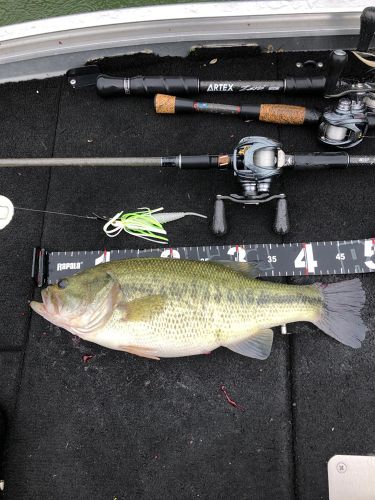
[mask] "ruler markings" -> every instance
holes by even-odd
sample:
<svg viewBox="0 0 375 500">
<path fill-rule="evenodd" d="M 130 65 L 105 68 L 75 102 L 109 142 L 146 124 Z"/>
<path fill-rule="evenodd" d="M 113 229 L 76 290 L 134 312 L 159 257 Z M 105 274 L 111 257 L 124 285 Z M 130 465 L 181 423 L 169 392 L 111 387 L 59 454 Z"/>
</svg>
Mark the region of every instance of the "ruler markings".
<svg viewBox="0 0 375 500">
<path fill-rule="evenodd" d="M 375 254 L 368 256 L 365 252 L 369 240 L 349 240 L 324 242 L 277 244 L 225 245 L 221 246 L 183 247 L 170 248 L 169 252 L 159 248 L 142 250 L 138 249 L 121 249 L 110 251 L 101 250 L 64 252 L 46 252 L 49 267 L 44 270 L 44 283 L 54 283 L 63 277 L 106 261 L 140 257 L 159 257 L 183 258 L 195 260 L 234 260 L 258 262 L 259 276 L 293 276 L 306 274 L 305 269 L 309 269 L 309 275 L 354 274 L 370 273 L 375 271 L 367 264 L 375 261 Z M 312 254 L 306 253 L 306 244 L 312 249 Z M 336 263 L 340 263 L 339 270 Z"/>
</svg>

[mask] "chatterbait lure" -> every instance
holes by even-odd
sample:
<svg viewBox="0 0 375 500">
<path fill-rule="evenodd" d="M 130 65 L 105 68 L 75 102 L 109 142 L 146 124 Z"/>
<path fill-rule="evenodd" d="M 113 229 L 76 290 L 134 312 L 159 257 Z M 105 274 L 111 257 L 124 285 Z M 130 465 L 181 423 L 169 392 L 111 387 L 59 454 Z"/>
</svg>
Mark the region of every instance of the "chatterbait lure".
<svg viewBox="0 0 375 500">
<path fill-rule="evenodd" d="M 90 215 L 80 215 L 62 212 L 35 209 L 20 207 L 15 207 L 10 199 L 4 196 L 0 195 L 0 230 L 4 229 L 11 221 L 13 218 L 15 210 L 27 211 L 94 220 L 103 220 L 107 221 L 103 228 L 105 234 L 109 237 L 116 237 L 123 231 L 131 235 L 157 243 L 168 244 L 167 232 L 162 225 L 182 218 L 186 216 L 193 216 L 203 218 L 208 218 L 204 215 L 191 212 L 166 212 L 160 213 L 164 207 L 152 210 L 146 207 L 140 208 L 135 212 L 126 213 L 123 210 L 110 219 L 96 214 Z"/>
<path fill-rule="evenodd" d="M 152 210 L 146 207 L 142 207 L 136 212 L 129 213 L 119 212 L 104 225 L 103 229 L 107 236 L 112 237 L 116 237 L 123 231 L 134 236 L 157 243 L 168 244 L 167 231 L 163 228 L 163 224 L 177 220 L 187 216 L 194 216 L 204 218 L 208 217 L 197 213 L 189 212 L 168 212 L 160 213 L 164 207 Z"/>
</svg>

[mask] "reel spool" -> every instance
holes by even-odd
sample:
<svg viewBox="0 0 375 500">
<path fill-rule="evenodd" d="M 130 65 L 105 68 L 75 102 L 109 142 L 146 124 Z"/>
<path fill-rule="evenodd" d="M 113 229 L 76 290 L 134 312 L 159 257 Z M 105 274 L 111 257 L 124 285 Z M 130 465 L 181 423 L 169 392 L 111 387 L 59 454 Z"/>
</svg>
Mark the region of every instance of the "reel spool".
<svg viewBox="0 0 375 500">
<path fill-rule="evenodd" d="M 225 196 L 217 195 L 214 207 L 214 213 L 212 225 L 212 230 L 215 235 L 223 235 L 227 233 L 228 229 L 225 210 L 225 200 L 246 205 L 257 205 L 277 199 L 276 213 L 274 224 L 274 231 L 278 234 L 286 234 L 289 230 L 289 221 L 286 198 L 284 194 L 272 195 L 269 194 L 273 177 L 280 174 L 280 169 L 285 163 L 285 154 L 281 148 L 281 143 L 264 137 L 253 136 L 244 138 L 241 140 L 234 150 L 232 163 L 235 177 L 236 175 L 242 188 L 242 195 L 232 194 Z"/>
<path fill-rule="evenodd" d="M 363 99 L 357 100 L 353 100 L 349 98 L 341 98 L 333 110 L 329 110 L 324 113 L 318 129 L 318 138 L 322 143 L 344 149 L 353 147 L 361 143 L 367 132 L 368 127 L 367 106 Z"/>
</svg>

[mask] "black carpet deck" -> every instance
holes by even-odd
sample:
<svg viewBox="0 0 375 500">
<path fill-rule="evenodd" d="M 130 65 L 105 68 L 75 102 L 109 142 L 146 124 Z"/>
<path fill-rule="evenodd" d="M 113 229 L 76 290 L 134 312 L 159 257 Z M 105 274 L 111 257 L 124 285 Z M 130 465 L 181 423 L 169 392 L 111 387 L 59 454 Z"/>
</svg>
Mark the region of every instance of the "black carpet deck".
<svg viewBox="0 0 375 500">
<path fill-rule="evenodd" d="M 33 245 L 41 245 L 52 250 L 69 250 L 152 246 L 127 236 L 107 240 L 96 221 L 17 212 L 13 222 L 0 235 L 0 404 L 6 411 L 8 431 L 4 469 L 7 499 L 160 499 L 171 498 L 315 500 L 328 498 L 326 464 L 331 455 L 342 453 L 375 454 L 374 384 L 373 380 L 375 276 L 363 277 L 368 299 L 365 316 L 371 330 L 360 351 L 341 346 L 309 324 L 290 325 L 293 336 L 277 335 L 270 358 L 265 362 L 249 359 L 221 348 L 208 356 L 163 360 L 157 363 L 76 340 L 28 310 L 28 301 L 35 293 L 29 277 Z M 316 141 L 314 128 L 298 128 L 249 123 L 231 116 L 155 116 L 151 99 L 123 98 L 102 100 L 92 89 L 73 92 L 62 79 L 1 86 L 1 156 L 112 156 L 190 154 L 230 152 L 240 138 L 249 135 L 264 135 L 282 140 L 287 151 L 312 151 L 322 149 Z M 225 194 L 238 191 L 235 178 L 228 173 L 119 168 L 1 169 L 0 193 L 10 197 L 15 205 L 82 214 L 96 212 L 108 215 L 145 206 L 211 214 L 215 193 Z M 285 241 L 306 241 L 373 236 L 374 172 L 361 167 L 345 171 L 287 173 L 279 183 L 288 196 L 292 229 Z M 211 65 L 208 60 L 165 58 L 144 55 L 101 63 L 106 71 L 136 74 L 198 74 L 203 78 L 274 78 L 296 72 L 295 62 L 308 55 L 274 54 L 221 60 Z M 227 205 L 232 228 L 223 243 L 282 242 L 272 231 L 273 207 L 245 208 Z M 172 246 L 216 243 L 206 223 L 195 219 L 184 219 L 167 227 Z M 252 102 L 290 102 L 322 106 L 320 98 L 253 95 Z M 222 383 L 245 411 L 230 407 L 220 389 Z M 223 102 L 249 102 L 249 96 L 219 96 Z M 369 138 L 355 152 L 370 152 L 374 149 Z M 83 355 L 94 355 L 86 364 Z"/>
</svg>

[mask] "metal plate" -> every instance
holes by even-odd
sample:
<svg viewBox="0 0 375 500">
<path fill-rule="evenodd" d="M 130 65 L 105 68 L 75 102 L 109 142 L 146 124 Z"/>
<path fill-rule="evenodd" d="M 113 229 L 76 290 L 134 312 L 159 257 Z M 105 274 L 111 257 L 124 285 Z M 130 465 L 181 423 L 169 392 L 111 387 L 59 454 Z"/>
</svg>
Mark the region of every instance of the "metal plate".
<svg viewBox="0 0 375 500">
<path fill-rule="evenodd" d="M 329 460 L 328 465 L 329 495 L 329 500 L 375 500 L 375 456 L 336 455 Z"/>
</svg>

